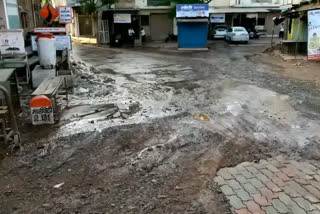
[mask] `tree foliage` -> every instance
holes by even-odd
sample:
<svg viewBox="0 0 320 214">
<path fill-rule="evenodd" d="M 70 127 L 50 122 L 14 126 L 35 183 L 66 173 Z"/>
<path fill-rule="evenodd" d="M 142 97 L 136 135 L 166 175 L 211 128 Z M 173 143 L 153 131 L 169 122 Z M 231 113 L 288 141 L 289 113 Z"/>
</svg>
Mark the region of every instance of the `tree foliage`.
<svg viewBox="0 0 320 214">
<path fill-rule="evenodd" d="M 97 12 L 100 8 L 105 7 L 110 8 L 112 4 L 113 4 L 117 1 L 115 0 L 81 0 L 81 6 L 84 12 L 89 13 L 87 14 L 92 14 Z"/>
</svg>

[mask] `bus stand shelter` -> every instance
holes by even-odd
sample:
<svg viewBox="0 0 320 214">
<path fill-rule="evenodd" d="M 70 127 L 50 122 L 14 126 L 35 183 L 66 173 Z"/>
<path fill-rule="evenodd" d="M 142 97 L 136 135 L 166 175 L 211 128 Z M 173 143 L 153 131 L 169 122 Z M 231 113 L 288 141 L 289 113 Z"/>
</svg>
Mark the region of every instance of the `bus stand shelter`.
<svg viewBox="0 0 320 214">
<path fill-rule="evenodd" d="M 178 36 L 178 50 L 208 50 L 208 44 L 207 40 L 208 36 L 208 29 L 209 7 L 207 4 L 191 4 L 187 5 L 177 5 L 177 14 Z"/>
</svg>

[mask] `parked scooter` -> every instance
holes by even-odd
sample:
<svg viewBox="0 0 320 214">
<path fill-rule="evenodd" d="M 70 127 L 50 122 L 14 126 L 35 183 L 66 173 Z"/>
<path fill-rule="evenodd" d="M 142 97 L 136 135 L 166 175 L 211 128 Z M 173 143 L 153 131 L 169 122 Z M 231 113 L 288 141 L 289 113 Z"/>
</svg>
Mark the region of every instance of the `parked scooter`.
<svg viewBox="0 0 320 214">
<path fill-rule="evenodd" d="M 260 36 L 257 30 L 255 29 L 251 30 L 253 29 L 248 29 L 249 37 L 251 39 L 260 39 Z"/>
<path fill-rule="evenodd" d="M 113 37 L 112 44 L 113 47 L 121 47 L 122 45 L 122 41 L 123 43 L 121 34 L 117 33 L 119 34 L 115 34 Z"/>
<path fill-rule="evenodd" d="M 168 34 L 168 36 L 165 40 L 166 43 L 170 41 L 177 41 L 177 36 L 173 34 Z"/>
</svg>

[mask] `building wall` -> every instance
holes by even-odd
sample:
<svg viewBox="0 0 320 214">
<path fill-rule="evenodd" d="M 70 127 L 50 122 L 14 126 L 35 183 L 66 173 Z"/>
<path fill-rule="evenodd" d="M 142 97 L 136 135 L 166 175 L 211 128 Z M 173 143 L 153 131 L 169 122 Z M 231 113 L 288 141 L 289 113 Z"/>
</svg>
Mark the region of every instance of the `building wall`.
<svg viewBox="0 0 320 214">
<path fill-rule="evenodd" d="M 231 6 L 242 7 L 279 7 L 282 3 L 283 0 L 231 0 Z"/>
<path fill-rule="evenodd" d="M 209 4 L 210 7 L 226 7 L 230 6 L 230 2 L 232 1 L 228 0 L 212 0 Z"/>
<path fill-rule="evenodd" d="M 7 27 L 5 12 L 4 7 L 4 1 L 2 0 L 0 0 L 0 29 L 6 29 Z"/>
</svg>

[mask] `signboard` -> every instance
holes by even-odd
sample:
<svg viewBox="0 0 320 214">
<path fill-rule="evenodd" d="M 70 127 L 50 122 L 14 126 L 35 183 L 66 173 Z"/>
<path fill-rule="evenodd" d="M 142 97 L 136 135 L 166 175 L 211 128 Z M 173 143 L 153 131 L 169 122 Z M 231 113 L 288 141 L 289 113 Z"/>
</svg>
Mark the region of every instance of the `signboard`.
<svg viewBox="0 0 320 214">
<path fill-rule="evenodd" d="M 60 6 L 59 9 L 59 23 L 61 24 L 65 24 L 72 23 L 72 7 L 64 6 Z"/>
<path fill-rule="evenodd" d="M 40 10 L 39 15 L 49 24 L 51 24 L 58 16 L 59 15 L 55 8 L 50 4 L 48 3 Z"/>
<path fill-rule="evenodd" d="M 211 14 L 210 18 L 210 22 L 213 23 L 225 23 L 225 21 L 226 15 L 224 14 Z"/>
<path fill-rule="evenodd" d="M 41 27 L 37 28 L 34 28 L 34 31 L 32 32 L 37 33 L 66 33 L 66 28 L 64 27 Z"/>
<path fill-rule="evenodd" d="M 25 54 L 26 50 L 25 49 L 25 45 L 24 41 L 23 30 L 1 30 L 0 33 L 0 53 L 3 54 Z"/>
<path fill-rule="evenodd" d="M 177 18 L 190 17 L 209 17 L 209 5 L 207 4 L 191 4 L 185 5 L 180 4 L 176 6 L 176 16 Z"/>
<path fill-rule="evenodd" d="M 54 35 L 56 39 L 56 50 L 61 51 L 66 49 L 67 47 L 70 51 L 72 48 L 71 35 Z M 37 47 L 36 38 L 38 36 L 33 35 L 31 38 L 32 45 L 32 49 L 33 51 L 37 51 Z"/>
<path fill-rule="evenodd" d="M 311 10 L 313 11 L 308 11 L 308 60 L 320 60 L 320 10 Z"/>
<path fill-rule="evenodd" d="M 114 23 L 131 23 L 131 14 L 114 14 Z"/>
<path fill-rule="evenodd" d="M 30 103 L 31 112 L 32 124 L 34 125 L 53 124 L 54 124 L 54 120 L 53 109 L 51 100 L 47 97 L 42 95 L 43 96 L 37 96 L 33 97 Z"/>
</svg>

